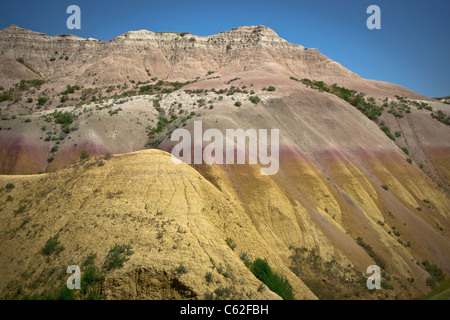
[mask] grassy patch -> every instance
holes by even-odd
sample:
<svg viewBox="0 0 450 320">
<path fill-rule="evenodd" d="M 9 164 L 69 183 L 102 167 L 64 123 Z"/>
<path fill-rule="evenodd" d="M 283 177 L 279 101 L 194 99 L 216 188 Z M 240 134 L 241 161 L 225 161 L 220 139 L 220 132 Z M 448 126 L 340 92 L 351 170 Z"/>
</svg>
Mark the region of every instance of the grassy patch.
<svg viewBox="0 0 450 320">
<path fill-rule="evenodd" d="M 294 296 L 292 287 L 287 279 L 273 272 L 266 260 L 258 259 L 252 262 L 247 262 L 246 265 L 255 276 L 260 280 L 271 290 L 276 293 L 285 300 L 293 300 Z"/>
<path fill-rule="evenodd" d="M 436 287 L 429 293 L 419 298 L 421 300 L 450 300 L 450 278 L 445 280 L 440 284 L 440 285 Z"/>
</svg>

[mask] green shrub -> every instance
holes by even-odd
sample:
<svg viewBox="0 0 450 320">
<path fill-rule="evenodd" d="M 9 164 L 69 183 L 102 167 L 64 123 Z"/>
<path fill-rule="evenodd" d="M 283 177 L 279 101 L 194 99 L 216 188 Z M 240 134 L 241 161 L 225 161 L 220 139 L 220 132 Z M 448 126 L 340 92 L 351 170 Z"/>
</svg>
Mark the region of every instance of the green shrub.
<svg viewBox="0 0 450 320">
<path fill-rule="evenodd" d="M 58 111 L 60 112 L 54 113 L 55 121 L 55 123 L 64 125 L 65 124 L 71 124 L 73 121 L 73 115 L 69 112 L 64 112 Z"/>
<path fill-rule="evenodd" d="M 105 275 L 102 271 L 97 268 L 95 264 L 96 254 L 90 253 L 86 258 L 82 265 L 83 269 L 84 267 L 83 274 L 81 280 L 81 294 L 86 298 L 90 300 L 97 300 L 102 298 L 101 293 L 101 286 L 104 280 Z"/>
<path fill-rule="evenodd" d="M 213 278 L 213 276 L 211 272 L 207 272 L 205 275 L 205 279 L 207 283 L 208 283 L 212 282 Z"/>
<path fill-rule="evenodd" d="M 22 213 L 26 209 L 26 205 L 20 205 L 18 209 L 13 211 L 15 215 Z"/>
<path fill-rule="evenodd" d="M 18 62 L 24 64 L 24 59 L 20 57 L 15 60 Z"/>
<path fill-rule="evenodd" d="M 231 238 L 226 238 L 226 240 L 225 241 L 228 246 L 233 250 L 235 249 L 237 245 L 236 244 Z"/>
<path fill-rule="evenodd" d="M 238 107 L 239 107 L 243 104 L 239 101 L 236 101 L 234 105 Z"/>
<path fill-rule="evenodd" d="M 384 185 L 381 186 L 383 189 L 388 190 L 388 186 L 384 184 Z"/>
<path fill-rule="evenodd" d="M 242 252 L 240 256 L 240 259 L 245 263 L 243 264 L 248 265 L 250 261 L 250 260 L 246 252 Z"/>
<path fill-rule="evenodd" d="M 120 246 L 116 244 L 115 246 L 110 249 L 107 255 L 105 260 L 104 267 L 106 270 L 110 270 L 122 267 L 124 263 L 133 252 L 130 245 L 120 245 Z"/>
<path fill-rule="evenodd" d="M 75 292 L 67 287 L 67 285 L 63 285 L 60 289 L 59 292 L 56 297 L 56 300 L 75 300 Z"/>
<path fill-rule="evenodd" d="M 394 141 L 396 140 L 394 136 L 390 131 L 390 128 L 386 126 L 384 122 L 381 122 L 380 128 L 390 139 Z"/>
<path fill-rule="evenodd" d="M 285 300 L 294 300 L 293 288 L 292 287 L 286 278 L 280 276 L 272 271 L 266 260 L 256 259 L 255 261 L 247 263 L 247 266 L 254 275 L 261 281 L 271 290 L 276 293 Z"/>
<path fill-rule="evenodd" d="M 6 190 L 9 190 L 7 191 L 14 189 L 15 187 L 16 186 L 12 183 L 7 183 L 6 186 Z"/>
<path fill-rule="evenodd" d="M 27 118 L 23 120 L 25 121 L 23 122 L 26 122 L 27 123 L 32 121 L 31 118 Z"/>
<path fill-rule="evenodd" d="M 80 159 L 85 160 L 89 158 L 89 155 L 87 151 L 86 150 L 82 150 L 81 154 L 80 155 Z"/>
<path fill-rule="evenodd" d="M 406 161 L 411 164 L 412 164 L 412 159 L 411 158 L 407 158 Z"/>
<path fill-rule="evenodd" d="M 277 89 L 273 86 L 269 86 L 267 89 L 267 91 L 274 91 Z"/>
<path fill-rule="evenodd" d="M 409 155 L 409 151 L 408 148 L 404 147 L 401 148 L 401 149 L 405 154 Z"/>
<path fill-rule="evenodd" d="M 387 282 L 381 281 L 380 285 L 381 285 L 382 288 L 388 290 L 392 290 L 394 289 L 392 285 L 388 284 Z"/>
<path fill-rule="evenodd" d="M 67 85 L 67 89 L 66 90 L 61 92 L 60 94 L 65 95 L 74 93 L 76 90 L 80 90 L 80 87 L 76 85 L 74 86 Z"/>
<path fill-rule="evenodd" d="M 56 235 L 54 236 L 49 238 L 44 246 L 41 251 L 44 255 L 59 254 L 64 248 L 60 243 L 58 239 L 58 235 Z"/>
<path fill-rule="evenodd" d="M 33 100 L 30 96 L 28 99 L 27 97 L 27 102 L 29 103 L 33 102 Z"/>
<path fill-rule="evenodd" d="M 10 98 L 11 100 L 11 96 L 9 94 L 5 93 L 4 93 L 0 95 L 0 102 L 9 100 Z"/>
<path fill-rule="evenodd" d="M 260 99 L 258 96 L 249 96 L 249 100 L 253 103 L 255 104 L 259 103 Z"/>
<path fill-rule="evenodd" d="M 175 270 L 176 272 L 179 276 L 183 274 L 187 273 L 187 271 L 186 267 L 182 264 L 180 264 Z"/>
<path fill-rule="evenodd" d="M 40 97 L 38 100 L 38 104 L 40 105 L 44 105 L 47 101 L 48 99 L 45 97 Z"/>
<path fill-rule="evenodd" d="M 61 127 L 62 132 L 66 134 L 70 133 L 71 129 L 69 125 L 67 124 L 63 124 Z"/>
</svg>

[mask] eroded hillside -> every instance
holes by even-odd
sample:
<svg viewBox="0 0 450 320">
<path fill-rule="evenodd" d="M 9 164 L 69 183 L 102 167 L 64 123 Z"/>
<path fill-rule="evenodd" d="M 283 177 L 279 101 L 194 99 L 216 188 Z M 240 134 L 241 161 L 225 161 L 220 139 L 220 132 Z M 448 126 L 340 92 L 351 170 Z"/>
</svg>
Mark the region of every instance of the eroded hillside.
<svg viewBox="0 0 450 320">
<path fill-rule="evenodd" d="M 274 31 L 264 27 L 241 27 L 209 37 L 172 33 L 157 34 L 147 31 L 130 32 L 106 42 L 69 36 L 51 37 L 12 26 L 0 32 L 2 92 L 0 130 L 0 171 L 5 175 L 0 177 L 1 267 L 0 289 L 5 297 L 36 297 L 64 286 L 66 266 L 76 264 L 103 274 L 105 280 L 91 280 L 106 298 L 144 299 L 279 298 L 249 271 L 248 262 L 261 257 L 292 285 L 295 298 L 410 299 L 426 293 L 441 279 L 437 271 L 450 274 L 450 244 L 449 153 L 450 149 L 449 106 L 396 85 L 363 79 L 314 50 L 294 45 L 278 37 Z M 273 176 L 261 176 L 259 165 L 188 165 L 171 162 L 171 134 L 179 127 L 194 133 L 194 121 L 201 121 L 203 129 L 280 129 L 279 172 Z M 374 263 L 382 267 L 382 291 L 369 292 L 365 286 L 366 267 Z M 106 269 L 115 245 L 129 253 L 122 267 Z M 45 250 L 48 240 L 56 246 L 50 254 Z"/>
</svg>

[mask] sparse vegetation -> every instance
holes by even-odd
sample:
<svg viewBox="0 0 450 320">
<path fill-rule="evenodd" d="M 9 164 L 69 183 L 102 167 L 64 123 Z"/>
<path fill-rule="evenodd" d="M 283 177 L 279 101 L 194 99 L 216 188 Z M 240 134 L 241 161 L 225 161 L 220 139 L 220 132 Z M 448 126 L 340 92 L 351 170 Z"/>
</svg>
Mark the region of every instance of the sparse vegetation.
<svg viewBox="0 0 450 320">
<path fill-rule="evenodd" d="M 180 276 L 186 273 L 187 273 L 187 271 L 186 267 L 182 264 L 180 264 L 175 270 L 178 276 Z"/>
<path fill-rule="evenodd" d="M 357 240 L 358 245 L 359 245 L 364 248 L 367 253 L 368 253 L 370 257 L 372 257 L 375 262 L 380 268 L 384 269 L 386 268 L 386 264 L 374 251 L 370 245 L 365 243 L 361 237 L 358 237 Z"/>
<path fill-rule="evenodd" d="M 436 112 L 432 112 L 431 115 L 433 118 L 447 125 L 450 125 L 450 115 L 445 114 L 443 111 L 439 110 Z"/>
<path fill-rule="evenodd" d="M 428 278 L 426 282 L 431 288 L 433 288 L 439 283 L 445 280 L 445 276 L 441 268 L 435 264 L 430 263 L 428 260 L 422 261 L 422 265 L 426 271 L 430 274 L 431 278 Z"/>
<path fill-rule="evenodd" d="M 37 89 L 40 89 L 40 86 L 45 83 L 45 81 L 40 79 L 34 79 L 32 80 L 21 80 L 19 85 L 18 88 L 19 90 L 24 91 L 29 90 L 31 86 Z"/>
<path fill-rule="evenodd" d="M 381 121 L 380 128 L 390 139 L 394 141 L 396 140 L 394 136 L 390 131 L 390 128 L 386 126 L 384 121 Z"/>
<path fill-rule="evenodd" d="M 362 299 L 369 294 L 366 287 L 366 279 L 362 273 L 355 268 L 348 265 L 342 265 L 334 258 L 328 261 L 326 261 L 319 255 L 315 249 L 299 248 L 295 248 L 291 247 L 293 253 L 290 257 L 292 264 L 290 268 L 308 287 L 319 299 L 323 300 L 346 299 L 352 298 L 352 296 L 359 298 L 363 295 Z"/>
<path fill-rule="evenodd" d="M 54 236 L 49 238 L 42 249 L 41 252 L 45 255 L 59 254 L 60 252 L 64 250 L 64 246 L 61 245 L 58 238 L 58 234 Z"/>
<path fill-rule="evenodd" d="M 236 244 L 233 239 L 229 238 L 225 238 L 227 239 L 225 241 L 228 246 L 233 250 L 235 249 L 237 245 Z"/>
<path fill-rule="evenodd" d="M 114 269 L 121 268 L 125 262 L 130 258 L 127 257 L 133 254 L 133 252 L 130 245 L 119 245 L 115 244 L 109 251 L 106 257 L 104 264 L 104 269 L 106 270 L 110 270 Z"/>
</svg>

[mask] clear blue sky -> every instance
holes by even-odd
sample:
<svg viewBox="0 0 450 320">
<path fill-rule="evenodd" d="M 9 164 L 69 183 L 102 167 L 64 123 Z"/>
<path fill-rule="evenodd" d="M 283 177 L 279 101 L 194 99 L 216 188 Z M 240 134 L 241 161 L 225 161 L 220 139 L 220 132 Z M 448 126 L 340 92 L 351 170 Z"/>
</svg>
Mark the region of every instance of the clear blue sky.
<svg viewBox="0 0 450 320">
<path fill-rule="evenodd" d="M 51 35 L 70 33 L 83 37 L 92 37 L 106 41 L 131 30 L 145 29 L 157 32 L 165 31 L 188 32 L 201 36 L 216 34 L 221 31 L 244 25 L 264 25 L 273 29 L 283 38 L 290 42 L 316 49 L 364 78 L 387 81 L 401 85 L 430 97 L 450 95 L 450 0 L 284 0 L 270 1 L 200 0 L 196 1 L 108 0 L 59 0 L 55 1 L 17 0 L 2 3 L 0 14 L 0 30 L 12 24 Z M 68 30 L 66 26 L 66 7 L 76 3 L 81 9 L 81 30 Z M 367 7 L 374 4 L 381 8 L 381 30 L 367 30 L 366 21 L 369 16 L 366 12 Z"/>
</svg>

